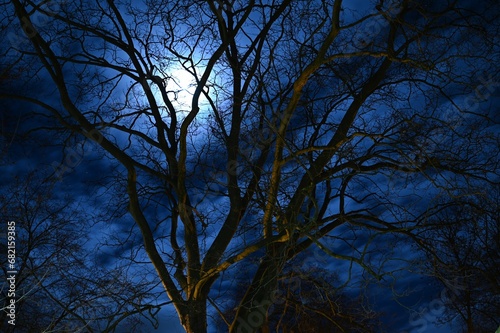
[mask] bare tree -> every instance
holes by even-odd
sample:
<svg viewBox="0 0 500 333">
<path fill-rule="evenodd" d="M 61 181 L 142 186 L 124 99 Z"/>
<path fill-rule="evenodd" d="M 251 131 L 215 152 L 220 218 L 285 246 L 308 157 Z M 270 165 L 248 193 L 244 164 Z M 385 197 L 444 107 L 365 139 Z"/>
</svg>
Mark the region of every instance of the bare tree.
<svg viewBox="0 0 500 333">
<path fill-rule="evenodd" d="M 445 288 L 442 301 L 448 310 L 443 319 L 448 321 L 455 320 L 463 332 L 493 332 L 500 326 L 498 315 L 500 308 L 500 226 L 499 222 L 500 200 L 498 188 L 491 188 L 487 196 L 481 195 L 466 195 L 442 200 L 440 212 L 430 219 L 429 224 L 434 226 L 427 231 L 426 240 L 433 250 L 429 257 L 428 274 L 435 275 Z M 435 259 L 436 254 L 441 260 Z"/>
<path fill-rule="evenodd" d="M 215 284 L 235 264 L 257 256 L 259 260 L 228 331 L 233 332 L 256 331 L 264 321 L 253 319 L 268 312 L 270 298 L 286 263 L 312 245 L 338 259 L 352 261 L 379 279 L 383 277 L 386 259 L 375 256 L 374 248 L 390 235 L 402 235 L 425 247 L 418 235 L 440 192 L 457 190 L 480 191 L 483 183 L 498 183 L 498 134 L 491 130 L 491 114 L 485 106 L 497 86 L 498 2 L 491 0 L 473 4 L 463 0 L 436 2 L 410 0 L 394 1 L 371 1 L 355 11 L 343 0 L 317 1 L 112 1 L 40 2 L 12 0 L 5 7 L 5 35 L 11 44 L 4 53 L 12 65 L 35 64 L 25 78 L 33 79 L 42 69 L 54 85 L 49 97 L 26 93 L 0 95 L 35 103 L 72 132 L 94 140 L 121 169 L 113 183 L 121 187 L 129 211 L 141 233 L 144 250 L 187 332 L 207 332 L 208 297 Z M 332 242 L 344 244 L 341 249 L 332 248 Z"/>
<path fill-rule="evenodd" d="M 54 185 L 30 174 L 27 179 L 1 188 L 0 197 L 2 215 L 10 222 L 2 224 L 2 232 L 7 232 L 7 226 L 15 225 L 15 269 L 7 269 L 7 256 L 1 261 L 4 278 L 12 275 L 7 271 L 15 271 L 15 287 L 16 311 L 15 318 L 8 315 L 10 311 L 6 308 L 13 296 L 10 292 L 10 281 L 4 280 L 1 291 L 2 312 L 0 318 L 3 332 L 112 332 L 122 322 L 128 322 L 128 330 L 135 331 L 141 323 L 148 320 L 155 324 L 155 315 L 161 306 L 153 303 L 156 297 L 149 281 L 138 275 L 125 274 L 128 267 L 118 263 L 108 267 L 96 263 L 98 251 L 93 251 L 86 243 L 90 234 L 86 231 L 92 227 L 87 217 L 78 211 L 72 200 L 61 201 L 50 197 Z M 7 253 L 7 245 L 2 243 L 2 253 Z"/>
<path fill-rule="evenodd" d="M 381 327 L 380 314 L 373 310 L 371 305 L 364 294 L 365 288 L 349 286 L 336 275 L 324 268 L 316 267 L 303 267 L 301 260 L 292 260 L 287 266 L 279 277 L 277 287 L 274 291 L 273 300 L 265 317 L 263 326 L 259 332 L 319 332 L 372 332 Z M 243 288 L 236 287 L 234 291 L 234 298 L 228 302 L 217 323 L 217 331 L 227 331 L 227 325 L 234 319 L 239 299 L 243 296 L 245 289 L 243 284 Z M 214 302 L 218 298 L 213 298 Z"/>
</svg>

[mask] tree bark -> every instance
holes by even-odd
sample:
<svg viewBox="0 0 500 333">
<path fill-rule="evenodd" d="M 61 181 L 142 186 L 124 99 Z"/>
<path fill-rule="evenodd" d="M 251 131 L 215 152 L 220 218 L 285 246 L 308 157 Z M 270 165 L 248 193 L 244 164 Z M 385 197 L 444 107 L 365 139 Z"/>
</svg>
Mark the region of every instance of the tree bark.
<svg viewBox="0 0 500 333">
<path fill-rule="evenodd" d="M 275 293 L 277 286 L 277 278 L 282 269 L 285 262 L 286 248 L 283 244 L 273 244 L 268 250 L 268 252 L 262 261 L 255 275 L 251 285 L 248 289 L 239 306 L 234 320 L 229 330 L 230 333 L 251 333 L 258 332 L 261 327 L 267 322 L 267 312 L 269 308 L 275 300 Z"/>
<path fill-rule="evenodd" d="M 184 313 L 181 317 L 182 324 L 187 333 L 207 333 L 207 319 L 206 304 L 207 298 L 203 296 L 202 298 L 190 301 L 185 303 L 184 307 Z"/>
</svg>

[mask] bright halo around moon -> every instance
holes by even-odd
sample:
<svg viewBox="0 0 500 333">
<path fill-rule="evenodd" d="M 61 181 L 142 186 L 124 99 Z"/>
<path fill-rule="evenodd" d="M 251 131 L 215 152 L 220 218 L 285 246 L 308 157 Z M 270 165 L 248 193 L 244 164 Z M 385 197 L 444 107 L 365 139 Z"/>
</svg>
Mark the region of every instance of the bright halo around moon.
<svg viewBox="0 0 500 333">
<path fill-rule="evenodd" d="M 196 79 L 190 71 L 185 69 L 180 66 L 176 66 L 168 70 L 163 70 L 161 74 L 157 74 L 155 83 L 161 81 L 166 90 L 169 100 L 178 116 L 186 115 L 192 110 L 192 99 L 197 87 Z M 150 86 L 157 103 L 161 108 L 162 116 L 168 116 L 166 102 L 156 84 L 152 83 Z M 202 93 L 198 101 L 198 105 L 202 110 L 206 100 Z M 196 68 L 196 73 L 199 78 L 202 74 L 203 68 Z M 200 114 L 204 112 L 200 110 Z"/>
<path fill-rule="evenodd" d="M 196 83 L 195 79 L 191 73 L 184 69 L 177 69 L 172 72 L 171 77 L 166 80 L 166 88 L 169 93 L 168 94 L 174 106 L 182 112 L 190 111 L 192 103 L 192 98 L 194 93 L 196 89 Z"/>
</svg>

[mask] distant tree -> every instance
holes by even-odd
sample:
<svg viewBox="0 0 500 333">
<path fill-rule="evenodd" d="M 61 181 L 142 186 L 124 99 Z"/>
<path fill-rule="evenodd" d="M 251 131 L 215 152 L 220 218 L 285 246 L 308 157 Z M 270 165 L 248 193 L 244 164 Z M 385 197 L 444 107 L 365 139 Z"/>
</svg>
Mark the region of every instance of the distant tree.
<svg viewBox="0 0 500 333">
<path fill-rule="evenodd" d="M 278 288 L 286 293 L 282 296 L 284 303 L 275 305 L 269 316 L 270 332 L 328 332 L 332 333 L 347 332 L 373 332 L 377 324 L 377 314 L 373 311 L 368 310 L 369 306 L 360 294 L 349 295 L 343 290 L 332 285 L 330 281 L 323 279 L 329 275 L 320 277 L 312 275 L 308 276 L 296 276 L 292 275 L 280 281 Z M 296 288 L 293 283 L 297 284 Z"/>
<path fill-rule="evenodd" d="M 0 97 L 27 101 L 45 109 L 32 117 L 56 120 L 72 134 L 96 141 L 112 162 L 120 165 L 103 186 L 116 187 L 118 207 L 130 213 L 141 233 L 143 248 L 187 332 L 206 333 L 208 322 L 209 295 L 223 279 L 231 279 L 233 265 L 259 257 L 229 329 L 230 333 L 258 330 L 264 321 L 252 319 L 269 311 L 269 299 L 287 262 L 313 245 L 337 259 L 349 260 L 381 280 L 389 260 L 405 257 L 382 245 L 397 237 L 407 237 L 424 250 L 429 248 L 421 239 L 425 219 L 435 212 L 436 198 L 441 191 L 467 190 L 473 193 L 483 190 L 486 183 L 498 184 L 498 132 L 493 130 L 491 109 L 486 107 L 498 85 L 498 45 L 500 4 L 495 0 L 472 2 L 467 0 L 433 1 L 414 0 L 361 2 L 355 11 L 350 2 L 340 0 L 316 1 L 233 0 L 58 1 L 41 2 L 14 0 L 1 4 L 5 61 L 13 71 L 17 65 L 29 69 L 22 79 L 45 82 L 46 91 L 27 90 L 1 93 Z M 374 246 L 386 253 L 376 256 Z"/>
<path fill-rule="evenodd" d="M 15 222 L 15 269 L 9 269 L 7 258 L 7 244 L 1 243 L 2 256 L 1 265 L 3 273 L 0 295 L 0 321 L 3 332 L 113 332 L 122 321 L 127 323 L 128 331 L 137 331 L 143 321 L 155 322 L 154 315 L 159 308 L 151 304 L 155 295 L 150 289 L 150 283 L 126 273 L 127 266 L 120 266 L 118 261 L 108 268 L 97 264 L 96 252 L 86 244 L 89 238 L 88 230 L 92 226 L 87 216 L 78 211 L 73 200 L 59 200 L 52 198 L 50 193 L 55 185 L 31 174 L 26 180 L 13 182 L 9 187 L 3 185 L 0 189 L 0 210 L 2 217 L 6 219 L 2 224 L 1 233 L 7 233 L 7 222 Z M 16 307 L 15 326 L 7 323 L 12 319 L 6 306 L 10 304 L 9 284 L 7 271 L 18 271 L 15 275 L 15 293 Z"/>
<path fill-rule="evenodd" d="M 292 260 L 287 266 L 279 277 L 277 286 L 272 295 L 269 310 L 263 318 L 264 324 L 259 332 L 281 332 L 285 333 L 296 332 L 306 333 L 311 332 L 372 332 L 381 327 L 380 314 L 373 310 L 365 297 L 363 288 L 347 288 L 347 283 L 342 283 L 337 275 L 325 268 L 304 266 L 301 260 Z M 234 319 L 238 301 L 246 289 L 235 287 L 233 293 L 234 299 L 225 302 L 226 306 L 217 323 L 217 331 L 227 331 L 227 324 Z"/>
<path fill-rule="evenodd" d="M 442 283 L 446 291 L 443 295 L 443 303 L 447 308 L 446 314 L 442 319 L 446 321 L 455 321 L 462 332 L 472 333 L 485 332 L 494 332 L 500 325 L 500 319 L 498 315 L 500 311 L 500 192 L 498 188 L 491 188 L 487 195 L 480 194 L 476 195 L 471 194 L 454 198 L 447 202 L 443 202 L 440 211 L 427 222 L 432 226 L 426 237 L 426 241 L 432 249 L 432 253 L 429 257 L 429 272 Z"/>
</svg>

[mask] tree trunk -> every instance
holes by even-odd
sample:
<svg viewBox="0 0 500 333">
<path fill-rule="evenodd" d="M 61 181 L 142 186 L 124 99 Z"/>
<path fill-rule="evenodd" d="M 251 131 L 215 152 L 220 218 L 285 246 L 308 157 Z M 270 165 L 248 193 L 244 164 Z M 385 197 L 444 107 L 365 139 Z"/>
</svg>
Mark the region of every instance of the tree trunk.
<svg viewBox="0 0 500 333">
<path fill-rule="evenodd" d="M 470 292 L 467 292 L 466 295 L 467 315 L 467 323 L 466 321 L 467 328 L 467 332 L 470 333 L 475 333 L 474 325 L 473 320 L 472 313 L 471 296 Z"/>
<path fill-rule="evenodd" d="M 267 312 L 269 308 L 275 301 L 275 293 L 277 286 L 277 278 L 283 267 L 284 262 L 283 257 L 285 255 L 284 246 L 275 246 L 273 250 L 269 251 L 261 263 L 255 275 L 251 285 L 240 303 L 234 320 L 229 330 L 229 333 L 251 333 L 258 332 L 261 327 L 267 323 Z"/>
<path fill-rule="evenodd" d="M 201 299 L 191 300 L 186 302 L 183 311 L 184 312 L 181 316 L 181 321 L 183 326 L 187 333 L 207 333 L 207 322 L 206 301 L 206 297 L 205 297 Z"/>
</svg>

